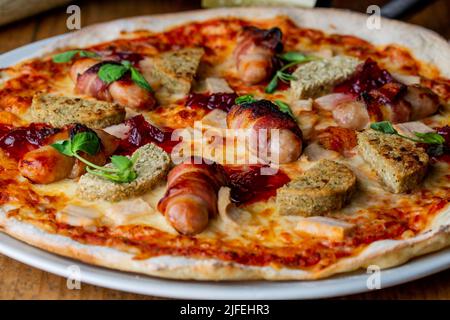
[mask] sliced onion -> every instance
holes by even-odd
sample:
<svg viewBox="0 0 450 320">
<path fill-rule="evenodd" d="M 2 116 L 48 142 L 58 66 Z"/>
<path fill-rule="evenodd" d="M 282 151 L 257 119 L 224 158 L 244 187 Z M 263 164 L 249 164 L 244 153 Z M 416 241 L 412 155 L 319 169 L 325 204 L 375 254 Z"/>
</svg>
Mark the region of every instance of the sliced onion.
<svg viewBox="0 0 450 320">
<path fill-rule="evenodd" d="M 304 111 L 311 111 L 313 106 L 313 99 L 309 98 L 311 99 L 307 99 L 297 100 L 291 103 L 290 107 L 291 107 L 292 112 L 296 115 L 301 112 Z"/>
<path fill-rule="evenodd" d="M 227 116 L 227 113 L 219 109 L 214 109 L 214 110 L 210 112 L 205 116 L 201 119 L 203 125 L 219 128 L 227 128 L 227 124 L 226 120 Z"/>
<path fill-rule="evenodd" d="M 395 79 L 400 82 L 406 85 L 420 84 L 421 80 L 422 79 L 418 76 L 401 74 L 399 73 L 391 73 L 394 78 Z"/>
<path fill-rule="evenodd" d="M 123 123 L 121 124 L 115 125 L 104 128 L 103 131 L 104 131 L 120 139 L 122 139 L 126 138 L 129 131 L 130 131 L 130 127 Z"/>
<path fill-rule="evenodd" d="M 319 98 L 315 99 L 314 104 L 320 109 L 330 111 L 334 109 L 340 104 L 344 102 L 354 101 L 355 99 L 354 95 L 350 94 L 338 93 L 334 93 L 332 94 L 326 95 Z"/>
<path fill-rule="evenodd" d="M 305 155 L 309 161 L 317 161 L 323 159 L 334 159 L 339 157 L 339 153 L 324 148 L 316 142 L 315 142 L 308 144 L 308 145 L 304 150 L 303 155 Z"/>
<path fill-rule="evenodd" d="M 397 131 L 402 134 L 409 137 L 416 137 L 414 133 L 414 132 L 423 133 L 434 132 L 435 130 L 421 122 L 417 121 L 411 121 L 413 122 L 408 122 L 396 124 L 394 126 Z"/>
<path fill-rule="evenodd" d="M 250 221 L 251 217 L 250 213 L 240 209 L 233 204 L 230 200 L 230 193 L 231 189 L 227 187 L 223 187 L 219 190 L 218 197 L 218 209 L 220 218 L 225 222 L 236 227 L 240 227 L 244 224 L 246 224 Z"/>
<path fill-rule="evenodd" d="M 70 204 L 65 207 L 61 211 L 57 213 L 56 217 L 57 221 L 68 224 L 74 226 L 91 226 L 95 225 L 97 221 L 102 215 L 100 212 L 90 207 L 74 205 Z"/>
</svg>

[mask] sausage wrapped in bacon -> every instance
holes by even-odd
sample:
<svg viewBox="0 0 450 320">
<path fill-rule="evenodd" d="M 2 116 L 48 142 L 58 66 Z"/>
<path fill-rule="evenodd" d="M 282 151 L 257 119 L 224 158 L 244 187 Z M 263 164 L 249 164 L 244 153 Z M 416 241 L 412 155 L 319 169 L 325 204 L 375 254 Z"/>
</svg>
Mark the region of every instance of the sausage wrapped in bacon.
<svg viewBox="0 0 450 320">
<path fill-rule="evenodd" d="M 77 178 L 86 172 L 86 165 L 77 159 L 64 155 L 49 145 L 59 140 L 65 140 L 79 132 L 90 130 L 86 127 L 81 125 L 72 125 L 45 141 L 49 144 L 26 153 L 19 162 L 18 168 L 21 175 L 27 178 L 34 183 L 46 184 L 58 181 L 67 178 Z M 101 130 L 94 130 L 101 142 L 101 149 L 96 155 L 81 154 L 84 158 L 98 165 L 104 165 L 118 146 L 119 142 L 117 138 Z"/>
<path fill-rule="evenodd" d="M 417 84 L 408 85 L 404 100 L 411 104 L 411 120 L 419 120 L 426 117 L 436 113 L 439 107 L 439 97 L 432 91 L 430 89 Z"/>
<path fill-rule="evenodd" d="M 234 55 L 237 69 L 239 76 L 246 84 L 256 84 L 268 78 L 274 70 L 276 61 L 275 58 L 275 54 L 282 51 L 282 42 L 281 44 L 282 33 L 279 28 L 274 28 L 267 30 L 262 29 L 252 26 L 246 26 L 242 31 L 238 37 L 236 47 L 234 51 Z"/>
<path fill-rule="evenodd" d="M 113 101 L 122 105 L 135 109 L 151 109 L 156 105 L 156 101 L 152 93 L 136 84 L 126 75 L 119 80 L 115 81 L 111 84 L 107 84 L 102 81 L 97 74 L 102 65 L 107 64 L 116 64 L 119 62 L 106 60 L 100 62 L 97 60 L 89 58 L 77 60 L 72 66 L 70 73 L 72 79 L 76 85 L 75 89 L 77 93 L 88 95 L 100 100 L 109 101 Z"/>
<path fill-rule="evenodd" d="M 267 150 L 269 160 L 273 162 L 282 163 L 288 163 L 297 160 L 302 151 L 302 132 L 293 118 L 288 114 L 280 111 L 276 105 L 267 100 L 261 100 L 253 102 L 241 104 L 233 106 L 227 115 L 227 126 L 231 129 L 251 129 L 252 134 L 257 135 L 251 138 L 250 148 L 261 156 L 261 151 L 257 151 L 263 149 Z M 260 129 L 265 129 L 267 136 L 265 141 L 261 141 Z M 273 135 L 272 129 L 277 129 L 278 137 Z M 252 141 L 257 143 L 257 146 L 252 145 Z"/>
<path fill-rule="evenodd" d="M 34 183 L 47 184 L 67 178 L 71 173 L 75 162 L 73 158 L 67 156 L 60 153 L 55 149 L 48 145 L 47 145 L 26 153 L 22 159 L 20 160 L 18 168 L 21 175 L 29 179 Z"/>
<path fill-rule="evenodd" d="M 226 184 L 226 176 L 222 166 L 215 164 L 209 165 L 204 163 L 195 164 L 192 158 L 190 162 L 180 164 L 171 170 L 168 176 L 168 183 L 166 192 L 163 198 L 158 202 L 158 210 L 163 213 L 172 226 L 179 232 L 186 235 L 193 235 L 202 232 L 207 226 L 209 218 L 217 215 L 217 198 L 220 187 Z"/>
<path fill-rule="evenodd" d="M 370 90 L 368 93 L 363 93 L 362 97 L 366 104 L 370 117 L 376 121 L 388 120 L 394 123 L 408 122 L 411 115 L 411 104 L 403 99 L 407 89 L 405 85 L 395 82 L 391 82 L 386 84 L 385 84 L 379 88 Z"/>
<path fill-rule="evenodd" d="M 315 100 L 315 105 L 322 109 L 331 111 L 334 119 L 339 126 L 356 130 L 361 130 L 368 126 L 370 121 L 377 121 L 388 120 L 394 123 L 401 123 L 424 118 L 431 115 L 437 111 L 439 106 L 439 99 L 437 95 L 428 88 L 415 84 L 406 85 L 401 83 L 394 79 L 388 71 L 380 68 L 377 63 L 369 58 L 363 64 L 359 65 L 355 73 L 351 78 L 336 86 L 333 94 L 321 97 Z"/>
</svg>

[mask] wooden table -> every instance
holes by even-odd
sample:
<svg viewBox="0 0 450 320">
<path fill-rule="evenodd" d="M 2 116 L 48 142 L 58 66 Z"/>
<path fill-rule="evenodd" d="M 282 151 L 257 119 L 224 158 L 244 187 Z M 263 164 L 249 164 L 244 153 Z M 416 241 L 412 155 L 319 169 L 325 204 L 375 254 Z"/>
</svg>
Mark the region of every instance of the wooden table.
<svg viewBox="0 0 450 320">
<path fill-rule="evenodd" d="M 0 299 L 146 299 L 157 299 L 157 297 L 150 297 L 133 294 L 82 284 L 81 290 L 68 290 L 66 286 L 66 279 L 41 271 L 0 255 Z M 82 26 L 123 17 L 197 9 L 200 1 L 175 1 L 161 0 L 143 1 L 133 0 L 121 1 L 104 0 L 100 1 L 80 1 Z M 67 15 L 64 8 L 57 8 L 45 13 L 0 28 L 0 52 L 5 52 L 28 43 L 67 32 L 65 23 Z M 450 269 L 435 275 L 403 285 L 362 294 L 345 297 L 355 299 L 450 299 Z M 406 21 L 422 25 L 438 32 L 448 39 L 450 35 L 450 4 L 444 0 L 439 0 L 419 13 L 407 18 Z M 364 12 L 368 4 L 375 3 L 381 4 L 387 1 L 333 1 L 333 5 L 337 7 L 345 7 Z"/>
</svg>

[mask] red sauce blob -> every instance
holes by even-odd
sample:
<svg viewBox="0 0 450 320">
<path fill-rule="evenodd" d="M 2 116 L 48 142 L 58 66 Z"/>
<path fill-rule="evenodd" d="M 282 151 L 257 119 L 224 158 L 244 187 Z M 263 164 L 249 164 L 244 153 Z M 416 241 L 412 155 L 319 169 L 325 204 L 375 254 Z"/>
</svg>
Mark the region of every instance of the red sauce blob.
<svg viewBox="0 0 450 320">
<path fill-rule="evenodd" d="M 16 160 L 20 160 L 24 154 L 37 148 L 44 145 L 46 138 L 58 132 L 60 130 L 45 124 L 33 123 L 26 127 L 21 127 L 13 128 L 7 125 L 0 124 L 0 147 L 5 151 L 7 155 Z"/>
<path fill-rule="evenodd" d="M 338 85 L 334 88 L 334 92 L 360 94 L 380 87 L 387 83 L 396 82 L 390 73 L 386 69 L 381 69 L 375 61 L 370 58 L 368 58 L 364 63 L 358 66 L 356 71 L 354 75 L 349 79 Z"/>
<path fill-rule="evenodd" d="M 444 145 L 448 148 L 450 149 L 450 127 L 449 125 L 445 125 L 447 126 L 441 127 L 436 129 L 437 133 L 442 136 L 445 140 Z"/>
<path fill-rule="evenodd" d="M 228 166 L 224 167 L 229 177 L 229 185 L 231 189 L 230 198 L 231 196 L 231 201 L 237 204 L 249 204 L 265 200 L 276 195 L 276 190 L 290 181 L 290 179 L 283 171 L 279 170 L 274 175 L 262 175 L 261 172 L 262 165 L 252 165 L 247 167 L 237 166 Z"/>
<path fill-rule="evenodd" d="M 342 154 L 354 148 L 357 144 L 356 132 L 351 129 L 333 126 L 330 126 L 320 131 L 317 136 L 319 142 L 324 148 L 338 152 Z"/>
<path fill-rule="evenodd" d="M 425 148 L 433 161 L 440 161 L 450 163 L 450 126 L 447 125 L 443 127 L 436 128 L 436 132 L 440 135 L 445 139 L 445 142 L 441 145 L 443 146 L 435 145 L 421 145 Z"/>
<path fill-rule="evenodd" d="M 238 96 L 234 93 L 221 93 L 205 94 L 192 93 L 188 97 L 185 103 L 186 107 L 192 108 L 199 107 L 204 109 L 209 110 L 219 109 L 223 111 L 228 112 L 235 103 L 235 100 Z"/>
<path fill-rule="evenodd" d="M 154 143 L 159 146 L 164 150 L 169 153 L 171 152 L 173 148 L 179 141 L 171 141 L 172 130 L 167 128 L 160 129 L 147 122 L 141 114 L 126 120 L 125 124 L 130 128 L 127 137 L 123 138 L 120 142 L 117 153 L 129 155 L 142 146 L 149 143 Z"/>
</svg>

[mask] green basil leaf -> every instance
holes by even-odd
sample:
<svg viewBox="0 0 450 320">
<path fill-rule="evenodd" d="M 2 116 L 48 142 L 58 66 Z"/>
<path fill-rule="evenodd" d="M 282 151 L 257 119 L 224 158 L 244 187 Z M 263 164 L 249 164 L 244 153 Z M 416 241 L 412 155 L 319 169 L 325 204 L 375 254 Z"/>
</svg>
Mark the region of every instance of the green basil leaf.
<svg viewBox="0 0 450 320">
<path fill-rule="evenodd" d="M 99 57 L 99 55 L 97 53 L 83 50 L 80 50 L 79 52 L 79 56 L 82 57 L 88 57 L 92 58 L 95 57 Z"/>
<path fill-rule="evenodd" d="M 94 170 L 89 167 L 86 168 L 88 172 L 96 175 L 111 181 L 119 183 L 127 183 L 131 182 L 137 178 L 137 173 L 133 170 L 129 169 L 116 173 L 109 173 L 99 170 Z"/>
<path fill-rule="evenodd" d="M 111 157 L 111 162 L 115 167 L 121 171 L 126 170 L 132 168 L 133 164 L 132 160 L 129 158 L 125 156 L 121 156 L 115 155 Z"/>
<path fill-rule="evenodd" d="M 301 53 L 293 51 L 289 52 L 287 52 L 280 55 L 278 56 L 283 60 L 289 62 L 294 62 L 299 63 L 312 61 L 310 60 L 314 59 L 310 56 L 307 56 Z"/>
<path fill-rule="evenodd" d="M 285 82 L 288 82 L 292 80 L 296 80 L 298 79 L 294 76 L 290 74 L 284 72 L 278 71 L 277 74 L 278 78 Z"/>
<path fill-rule="evenodd" d="M 69 140 L 60 140 L 62 141 L 58 141 L 50 145 L 54 148 L 59 152 L 67 156 L 73 157 L 73 154 L 71 150 L 71 141 Z"/>
<path fill-rule="evenodd" d="M 279 108 L 279 110 L 290 115 L 294 120 L 296 119 L 289 105 L 284 102 L 280 100 L 275 100 L 274 102 Z"/>
<path fill-rule="evenodd" d="M 76 49 L 77 50 L 70 50 L 56 55 L 52 57 L 53 62 L 58 63 L 65 63 L 71 61 L 77 54 L 81 57 L 98 57 L 98 54 L 88 51 Z"/>
<path fill-rule="evenodd" d="M 154 92 L 154 91 L 150 85 L 141 73 L 135 68 L 131 66 L 130 65 L 131 77 L 132 81 L 138 85 L 142 88 L 150 92 Z"/>
<path fill-rule="evenodd" d="M 123 60 L 122 62 L 121 60 L 121 64 L 127 68 L 128 70 L 132 67 L 132 63 L 131 62 L 127 60 Z"/>
<path fill-rule="evenodd" d="M 128 70 L 128 68 L 123 65 L 115 64 L 108 64 L 108 63 L 101 66 L 98 72 L 98 75 L 101 80 L 107 84 L 109 84 L 122 78 L 124 75 Z"/>
<path fill-rule="evenodd" d="M 76 153 L 79 151 L 85 152 L 91 155 L 95 155 L 100 149 L 100 141 L 98 137 L 94 132 L 90 131 L 82 132 L 76 134 L 72 139 L 71 145 L 71 149 L 72 153 Z"/>
<path fill-rule="evenodd" d="M 278 77 L 276 73 L 275 75 L 269 83 L 265 89 L 265 92 L 268 93 L 273 93 L 276 89 L 278 85 Z"/>
<path fill-rule="evenodd" d="M 236 104 L 251 103 L 256 101 L 256 99 L 254 99 L 253 95 L 250 94 L 246 95 L 240 96 L 235 99 L 235 102 Z"/>
<path fill-rule="evenodd" d="M 421 139 L 424 143 L 431 144 L 443 144 L 445 141 L 444 137 L 443 137 L 437 133 L 431 132 L 424 133 L 414 132 L 415 136 L 416 136 Z"/>
<path fill-rule="evenodd" d="M 127 183 L 132 181 L 136 179 L 137 178 L 137 174 L 134 170 L 130 169 L 127 169 L 123 171 L 117 174 L 117 175 L 120 180 L 120 182 L 125 182 Z"/>
<path fill-rule="evenodd" d="M 139 157 L 139 152 L 137 151 L 135 151 L 131 157 L 132 166 L 133 165 L 137 162 L 137 161 Z"/>
<path fill-rule="evenodd" d="M 371 129 L 384 133 L 389 134 L 398 134 L 398 133 L 394 128 L 391 123 L 392 122 L 386 121 L 382 121 L 380 122 L 372 123 L 370 126 Z"/>
</svg>

